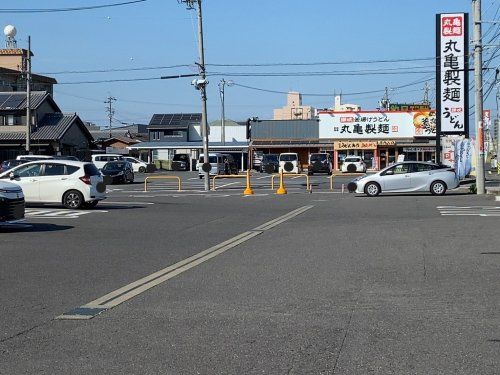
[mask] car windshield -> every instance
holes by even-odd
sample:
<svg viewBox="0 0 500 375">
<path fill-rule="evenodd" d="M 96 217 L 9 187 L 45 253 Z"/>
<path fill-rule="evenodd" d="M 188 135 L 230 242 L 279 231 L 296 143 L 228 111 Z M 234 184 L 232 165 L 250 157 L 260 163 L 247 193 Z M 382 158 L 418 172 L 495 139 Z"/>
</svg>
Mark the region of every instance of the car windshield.
<svg viewBox="0 0 500 375">
<path fill-rule="evenodd" d="M 209 156 L 209 163 L 214 164 L 218 163 L 217 162 L 217 157 L 215 156 Z M 199 163 L 203 164 L 204 162 L 204 157 L 202 156 L 200 156 Z"/>
<path fill-rule="evenodd" d="M 296 161 L 297 159 L 297 155 L 293 154 L 281 154 L 279 159 L 281 160 L 279 161 Z"/>
<path fill-rule="evenodd" d="M 325 161 L 327 159 L 327 155 L 325 154 L 312 154 L 310 158 L 311 162 L 321 161 Z"/>
<path fill-rule="evenodd" d="M 120 170 L 125 168 L 126 164 L 127 163 L 121 162 L 110 162 L 105 165 L 103 169 L 104 171 L 111 170 Z"/>
<path fill-rule="evenodd" d="M 273 154 L 263 155 L 263 161 L 266 162 L 278 162 L 278 156 Z"/>
<path fill-rule="evenodd" d="M 347 162 L 359 162 L 360 160 L 360 158 L 348 157 L 347 159 L 346 157 L 344 161 Z"/>
<path fill-rule="evenodd" d="M 184 154 L 177 154 L 175 155 L 174 155 L 172 160 L 175 161 L 188 161 L 188 155 Z"/>
</svg>

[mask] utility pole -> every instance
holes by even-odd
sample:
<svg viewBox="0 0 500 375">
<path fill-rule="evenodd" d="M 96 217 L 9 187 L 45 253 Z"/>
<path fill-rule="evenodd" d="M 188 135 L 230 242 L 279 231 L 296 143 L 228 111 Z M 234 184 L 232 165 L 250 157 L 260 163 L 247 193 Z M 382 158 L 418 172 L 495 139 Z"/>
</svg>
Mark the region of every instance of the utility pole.
<svg viewBox="0 0 500 375">
<path fill-rule="evenodd" d="M 226 82 L 224 78 L 219 82 L 219 90 L 221 101 L 221 139 L 222 145 L 225 145 L 225 86 Z"/>
<path fill-rule="evenodd" d="M 474 66 L 475 88 L 475 111 L 476 133 L 476 143 L 475 148 L 477 157 L 476 168 L 476 182 L 477 194 L 481 195 L 485 194 L 485 182 L 484 159 L 484 144 L 483 121 L 483 86 L 482 63 L 482 41 L 481 8 L 481 0 L 473 0 L 472 3 L 473 18 L 474 34 Z"/>
<path fill-rule="evenodd" d="M 208 82 L 206 78 L 204 52 L 203 29 L 202 14 L 202 0 L 178 0 L 178 2 L 186 4 L 188 11 L 197 8 L 198 22 L 198 33 L 199 61 L 198 65 L 199 69 L 199 80 L 194 80 L 192 84 L 194 85 L 196 89 L 200 90 L 202 102 L 202 121 L 201 125 L 203 145 L 204 163 L 206 165 L 209 161 L 209 145 L 208 134 L 207 111 L 207 105 L 206 86 Z M 205 192 L 210 190 L 209 174 L 208 170 L 205 174 L 204 184 Z"/>
<path fill-rule="evenodd" d="M 28 36 L 28 48 L 26 62 L 26 93 L 27 97 L 26 102 L 26 143 L 25 148 L 26 154 L 30 154 L 30 148 L 31 126 L 31 83 L 31 38 L 32 37 Z"/>
<path fill-rule="evenodd" d="M 495 119 L 496 127 L 496 151 L 497 169 L 497 173 L 500 174 L 500 161 L 499 163 L 500 155 L 500 117 L 499 112 L 500 108 L 499 104 L 500 98 L 500 83 L 497 84 L 496 103 L 496 121 Z"/>
<path fill-rule="evenodd" d="M 384 96 L 380 102 L 380 106 L 379 104 L 381 110 L 389 110 L 390 106 L 389 93 L 389 88 L 387 87 L 385 87 L 385 92 Z"/>
<path fill-rule="evenodd" d="M 424 95 L 422 103 L 425 105 L 429 105 L 430 106 L 429 94 L 430 88 L 427 82 L 426 82 L 424 86 Z"/>
<path fill-rule="evenodd" d="M 107 115 L 109 120 L 109 138 L 113 137 L 112 136 L 112 121 L 115 111 L 113 107 L 113 102 L 117 100 L 115 97 L 109 96 L 107 100 L 104 103 L 109 105 L 106 108 Z"/>
</svg>

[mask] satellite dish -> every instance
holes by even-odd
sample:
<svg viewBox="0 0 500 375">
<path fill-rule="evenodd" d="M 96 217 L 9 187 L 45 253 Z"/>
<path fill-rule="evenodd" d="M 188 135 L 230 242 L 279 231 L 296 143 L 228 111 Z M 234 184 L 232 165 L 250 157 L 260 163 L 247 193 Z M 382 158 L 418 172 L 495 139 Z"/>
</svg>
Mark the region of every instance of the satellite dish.
<svg viewBox="0 0 500 375">
<path fill-rule="evenodd" d="M 7 37 L 13 38 L 15 37 L 17 33 L 17 29 L 12 25 L 6 25 L 4 29 L 4 35 Z"/>
</svg>

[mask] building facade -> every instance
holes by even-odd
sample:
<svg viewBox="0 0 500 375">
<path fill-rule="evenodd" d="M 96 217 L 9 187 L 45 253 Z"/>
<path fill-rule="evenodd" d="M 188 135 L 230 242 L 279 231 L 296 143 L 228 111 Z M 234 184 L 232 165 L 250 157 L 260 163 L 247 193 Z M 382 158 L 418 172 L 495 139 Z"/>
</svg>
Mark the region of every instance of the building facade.
<svg viewBox="0 0 500 375">
<path fill-rule="evenodd" d="M 273 120 L 303 120 L 312 119 L 315 115 L 315 110 L 312 106 L 308 106 L 302 105 L 302 95 L 298 92 L 289 92 L 287 96 L 287 104 L 283 107 L 278 109 L 274 109 L 274 113 Z"/>
</svg>

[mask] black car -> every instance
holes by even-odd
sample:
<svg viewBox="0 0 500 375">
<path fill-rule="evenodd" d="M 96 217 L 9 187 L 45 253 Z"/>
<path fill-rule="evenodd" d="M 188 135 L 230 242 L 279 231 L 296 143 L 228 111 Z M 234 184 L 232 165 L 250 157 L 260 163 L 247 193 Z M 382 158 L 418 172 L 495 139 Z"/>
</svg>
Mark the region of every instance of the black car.
<svg viewBox="0 0 500 375">
<path fill-rule="evenodd" d="M 27 162 L 28 161 L 23 160 L 9 159 L 11 160 L 6 160 L 1 163 L 0 166 L 0 173 L 4 172 L 17 166 L 23 164 Z"/>
<path fill-rule="evenodd" d="M 310 155 L 309 160 L 308 171 L 308 175 L 312 175 L 315 173 L 326 173 L 331 176 L 333 170 L 332 161 L 330 154 L 326 153 L 314 153 Z"/>
<path fill-rule="evenodd" d="M 190 169 L 190 155 L 188 154 L 175 154 L 173 157 L 171 165 L 172 170 L 177 171 L 189 171 Z"/>
<path fill-rule="evenodd" d="M 126 161 L 113 161 L 105 164 L 101 171 L 104 176 L 104 180 L 106 184 L 125 183 L 130 183 L 134 181 L 134 177 L 133 168 L 131 163 Z"/>
<path fill-rule="evenodd" d="M 260 168 L 260 172 L 273 173 L 274 173 L 279 171 L 279 155 L 277 154 L 264 154 L 262 160 Z"/>
<path fill-rule="evenodd" d="M 234 158 L 231 154 L 222 154 L 222 158 L 224 163 L 224 174 L 228 175 L 233 174 L 238 174 L 238 166 Z"/>
</svg>

